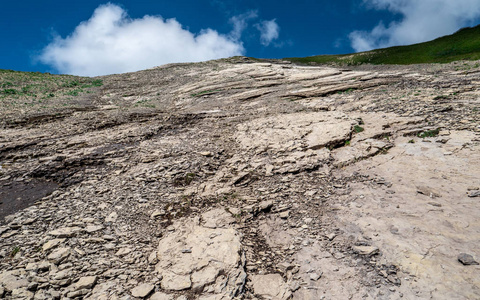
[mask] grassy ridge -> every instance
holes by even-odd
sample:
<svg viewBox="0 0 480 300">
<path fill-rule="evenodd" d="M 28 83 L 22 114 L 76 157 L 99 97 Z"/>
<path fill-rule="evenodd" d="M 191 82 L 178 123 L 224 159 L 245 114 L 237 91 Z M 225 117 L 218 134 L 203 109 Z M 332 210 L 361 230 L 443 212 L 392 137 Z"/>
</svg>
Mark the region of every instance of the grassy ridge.
<svg viewBox="0 0 480 300">
<path fill-rule="evenodd" d="M 47 98 L 55 96 L 55 93 L 59 93 L 76 96 L 85 89 L 93 87 L 97 87 L 103 85 L 102 80 L 85 77 L 80 77 L 68 75 L 54 75 L 46 73 L 13 71 L 9 70 L 0 70 L 0 99 L 7 97 L 20 98 L 18 97 L 29 98 Z"/>
<path fill-rule="evenodd" d="M 67 75 L 54 75 L 46 73 L 30 72 L 24 72 L 8 70 L 0 70 L 0 126 L 6 119 L 6 114 L 27 113 L 42 113 L 51 110 L 57 110 L 60 108 L 70 108 L 83 103 L 87 103 L 86 99 L 103 85 L 103 81 L 101 79 L 86 77 L 82 77 Z"/>
<path fill-rule="evenodd" d="M 356 65 L 368 63 L 371 64 L 408 64 L 431 63 L 447 63 L 460 60 L 480 60 L 480 25 L 472 28 L 464 28 L 451 35 L 445 36 L 428 42 L 406 46 L 399 46 L 352 54 L 340 55 L 324 55 L 299 58 L 286 58 L 286 60 L 301 63 L 334 63 L 342 65 Z"/>
</svg>

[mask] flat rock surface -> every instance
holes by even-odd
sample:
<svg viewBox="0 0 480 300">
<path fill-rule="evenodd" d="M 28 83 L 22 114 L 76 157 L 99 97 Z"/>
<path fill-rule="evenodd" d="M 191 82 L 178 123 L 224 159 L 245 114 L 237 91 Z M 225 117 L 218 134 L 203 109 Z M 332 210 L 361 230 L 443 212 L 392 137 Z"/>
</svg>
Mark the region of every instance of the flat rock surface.
<svg viewBox="0 0 480 300">
<path fill-rule="evenodd" d="M 42 102 L 9 94 L 0 103 L 0 297 L 12 299 L 348 299 L 480 299 L 479 265 L 480 215 L 480 86 L 478 62 L 403 66 L 353 66 L 348 69 L 329 66 L 299 66 L 281 61 L 262 62 L 239 57 L 193 64 L 172 64 L 139 72 L 99 77 L 102 86 L 88 87 L 75 95 L 69 81 L 87 82 L 88 78 L 57 76 L 48 80 L 64 80 Z"/>
<path fill-rule="evenodd" d="M 290 298 L 291 294 L 281 275 L 279 274 L 269 274 L 265 275 L 255 275 L 251 278 L 253 290 L 256 295 L 262 298 L 267 299 L 286 299 Z"/>
<path fill-rule="evenodd" d="M 242 235 L 233 228 L 220 228 L 200 226 L 198 218 L 185 222 L 180 222 L 173 225 L 174 231 L 170 233 L 164 238 L 160 240 L 157 255 L 159 261 L 156 266 L 156 270 L 162 277 L 161 285 L 163 289 L 170 291 L 179 291 L 191 288 L 196 291 L 207 291 L 219 297 L 234 297 L 243 291 L 246 279 L 244 268 L 245 261 L 242 261 L 243 251 L 240 241 Z M 211 222 L 222 218 L 221 210 L 214 214 L 205 213 L 203 217 L 208 216 Z"/>
<path fill-rule="evenodd" d="M 151 284 L 144 283 L 136 287 L 131 290 L 132 296 L 136 297 L 143 298 L 147 296 L 154 290 L 155 286 Z"/>
</svg>

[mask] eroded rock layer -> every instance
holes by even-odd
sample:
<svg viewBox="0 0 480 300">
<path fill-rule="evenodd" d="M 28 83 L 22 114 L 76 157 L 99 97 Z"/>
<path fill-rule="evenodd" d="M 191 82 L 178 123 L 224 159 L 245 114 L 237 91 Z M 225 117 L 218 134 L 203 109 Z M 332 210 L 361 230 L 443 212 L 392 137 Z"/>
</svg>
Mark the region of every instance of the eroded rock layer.
<svg viewBox="0 0 480 300">
<path fill-rule="evenodd" d="M 102 77 L 103 86 L 75 101 L 76 106 L 39 109 L 3 105 L 0 141 L 0 296 L 9 299 L 430 299 L 476 299 L 480 297 L 479 264 L 480 214 L 480 70 L 476 63 L 410 66 L 362 66 L 350 69 L 319 66 L 298 66 L 279 61 L 268 63 L 239 58 L 202 63 L 169 65 L 140 72 Z"/>
</svg>

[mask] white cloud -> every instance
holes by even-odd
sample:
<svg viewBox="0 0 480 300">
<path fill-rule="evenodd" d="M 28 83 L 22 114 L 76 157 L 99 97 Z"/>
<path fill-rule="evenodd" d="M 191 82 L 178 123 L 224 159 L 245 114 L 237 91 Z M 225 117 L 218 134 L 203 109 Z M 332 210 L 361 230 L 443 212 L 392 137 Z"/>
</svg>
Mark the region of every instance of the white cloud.
<svg viewBox="0 0 480 300">
<path fill-rule="evenodd" d="M 235 28 L 231 35 L 223 35 L 211 29 L 207 29 L 195 34 L 183 28 L 181 24 L 174 19 L 166 19 L 156 16 L 146 16 L 140 19 L 130 19 L 125 11 L 119 6 L 112 4 L 108 4 L 97 7 L 90 19 L 79 24 L 71 35 L 64 38 L 57 36 L 54 41 L 44 48 L 39 58 L 41 62 L 52 66 L 61 73 L 89 76 L 101 75 L 134 71 L 172 62 L 188 62 L 201 61 L 244 54 L 245 50 L 242 44 L 239 40 L 243 29 Z"/>
<path fill-rule="evenodd" d="M 238 40 L 240 39 L 243 32 L 248 26 L 248 22 L 253 19 L 257 19 L 258 15 L 257 11 L 250 11 L 243 14 L 236 16 L 230 18 L 230 23 L 234 24 L 233 25 L 233 29 L 230 35 L 233 39 Z"/>
<path fill-rule="evenodd" d="M 351 46 L 357 51 L 365 51 L 378 48 L 390 47 L 391 46 L 412 44 L 431 40 L 444 35 L 451 34 L 462 27 L 474 25 L 473 22 L 477 21 L 480 16 L 480 4 L 479 0 L 364 0 L 364 3 L 374 9 L 381 10 L 387 10 L 393 13 L 402 14 L 402 20 L 390 23 L 386 26 L 381 22 L 374 28 L 370 31 L 354 31 L 349 36 L 351 42 Z"/>
<path fill-rule="evenodd" d="M 280 28 L 275 19 L 268 21 L 263 21 L 255 25 L 255 26 L 260 32 L 260 41 L 262 45 L 267 46 L 274 40 L 278 39 L 279 38 L 279 34 Z"/>
</svg>

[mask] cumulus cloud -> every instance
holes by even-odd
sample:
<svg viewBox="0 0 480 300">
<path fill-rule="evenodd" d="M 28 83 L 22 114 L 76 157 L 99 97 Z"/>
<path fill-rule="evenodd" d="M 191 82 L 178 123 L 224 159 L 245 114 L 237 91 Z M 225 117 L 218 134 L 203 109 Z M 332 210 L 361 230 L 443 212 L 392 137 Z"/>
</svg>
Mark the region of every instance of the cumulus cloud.
<svg viewBox="0 0 480 300">
<path fill-rule="evenodd" d="M 279 37 L 280 28 L 275 19 L 268 21 L 263 21 L 259 23 L 258 22 L 255 26 L 260 32 L 260 41 L 262 45 L 267 46 L 274 40 L 278 39 Z"/>
<path fill-rule="evenodd" d="M 164 19 L 158 16 L 148 16 L 138 19 L 130 19 L 125 11 L 119 6 L 112 4 L 98 6 L 90 19 L 79 24 L 71 35 L 64 38 L 57 36 L 48 46 L 44 48 L 39 58 L 41 62 L 50 65 L 61 73 L 89 76 L 101 75 L 134 71 L 172 62 L 193 62 L 245 54 L 245 49 L 239 39 L 243 30 L 240 22 L 229 35 L 223 35 L 212 29 L 206 29 L 196 34 L 184 29 L 180 23 L 174 19 Z"/>
<path fill-rule="evenodd" d="M 431 40 L 444 35 L 451 34 L 462 27 L 471 26 L 480 18 L 480 9 L 479 0 L 363 0 L 368 7 L 378 10 L 387 10 L 391 12 L 402 16 L 402 20 L 392 22 L 386 26 L 382 21 L 370 31 L 354 31 L 349 36 L 352 48 L 358 51 L 365 51 L 378 48 L 390 47 L 391 46 L 412 44 Z"/>
</svg>

